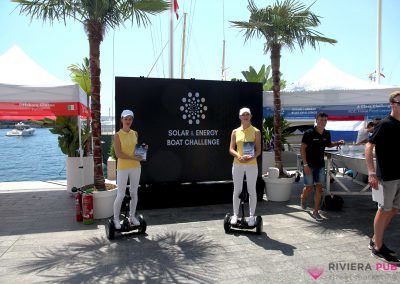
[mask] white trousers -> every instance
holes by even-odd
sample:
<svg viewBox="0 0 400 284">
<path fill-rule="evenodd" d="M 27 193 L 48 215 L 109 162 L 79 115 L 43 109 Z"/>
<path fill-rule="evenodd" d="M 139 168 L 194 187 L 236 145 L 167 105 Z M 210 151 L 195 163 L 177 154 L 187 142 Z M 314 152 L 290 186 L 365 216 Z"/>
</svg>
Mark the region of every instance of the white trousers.
<svg viewBox="0 0 400 284">
<path fill-rule="evenodd" d="M 250 216 L 254 216 L 256 208 L 257 202 L 256 184 L 258 173 L 258 165 L 245 165 L 233 163 L 232 172 L 234 186 L 233 201 L 233 209 L 234 215 L 238 215 L 239 212 L 240 200 L 239 196 L 242 191 L 244 175 L 246 174 L 247 189 L 249 194 L 249 206 Z"/>
<path fill-rule="evenodd" d="M 114 202 L 113 210 L 114 212 L 114 217 L 119 219 L 122 202 L 124 198 L 126 190 L 128 178 L 129 176 L 130 184 L 130 194 L 131 198 L 130 205 L 130 217 L 135 215 L 138 198 L 138 187 L 140 179 L 141 168 L 133 168 L 135 169 L 117 170 L 117 196 Z"/>
</svg>

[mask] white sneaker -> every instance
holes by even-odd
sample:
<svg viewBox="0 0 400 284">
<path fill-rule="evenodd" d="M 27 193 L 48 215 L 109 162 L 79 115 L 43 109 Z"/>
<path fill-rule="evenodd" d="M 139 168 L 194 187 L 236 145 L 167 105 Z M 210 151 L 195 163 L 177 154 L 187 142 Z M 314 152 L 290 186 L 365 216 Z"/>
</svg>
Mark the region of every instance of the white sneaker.
<svg viewBox="0 0 400 284">
<path fill-rule="evenodd" d="M 234 214 L 231 218 L 230 223 L 231 225 L 235 225 L 237 222 L 238 217 L 235 215 Z"/>
<path fill-rule="evenodd" d="M 135 226 L 136 226 L 140 225 L 140 223 L 138 219 L 134 216 L 129 218 L 130 219 L 130 223 Z"/>
<path fill-rule="evenodd" d="M 114 218 L 114 228 L 118 230 L 122 228 L 121 227 L 120 220 L 116 218 Z"/>
<path fill-rule="evenodd" d="M 254 226 L 255 224 L 255 220 L 254 216 L 250 216 L 248 219 L 248 225 L 250 226 Z"/>
</svg>

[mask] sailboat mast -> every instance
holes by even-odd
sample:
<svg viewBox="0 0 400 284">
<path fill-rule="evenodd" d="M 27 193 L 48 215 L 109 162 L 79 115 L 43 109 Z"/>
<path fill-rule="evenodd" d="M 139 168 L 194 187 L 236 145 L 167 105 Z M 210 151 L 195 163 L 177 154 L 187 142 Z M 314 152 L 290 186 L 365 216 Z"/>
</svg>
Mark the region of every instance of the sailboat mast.
<svg viewBox="0 0 400 284">
<path fill-rule="evenodd" d="M 182 36 L 182 44 L 181 61 L 181 79 L 184 79 L 184 71 L 185 61 L 184 63 L 185 50 L 186 32 L 186 23 L 187 13 L 184 13 L 183 33 Z"/>
<path fill-rule="evenodd" d="M 225 71 L 225 38 L 223 41 L 223 46 L 222 59 L 221 74 L 221 80 L 224 81 L 226 80 Z"/>
<path fill-rule="evenodd" d="M 379 85 L 380 82 L 381 72 L 381 14 L 382 4 L 382 0 L 377 0 L 377 45 L 376 64 L 376 81 Z"/>
</svg>

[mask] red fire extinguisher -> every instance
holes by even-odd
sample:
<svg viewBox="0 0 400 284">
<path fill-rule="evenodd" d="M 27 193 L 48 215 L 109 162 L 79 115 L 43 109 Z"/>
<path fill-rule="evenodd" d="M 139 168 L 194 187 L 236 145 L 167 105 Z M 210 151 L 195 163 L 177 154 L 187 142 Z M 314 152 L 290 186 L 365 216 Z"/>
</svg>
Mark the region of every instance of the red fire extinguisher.
<svg viewBox="0 0 400 284">
<path fill-rule="evenodd" d="M 83 223 L 86 224 L 92 224 L 94 223 L 93 212 L 93 196 L 92 189 L 89 189 L 85 191 L 82 196 L 82 209 Z"/>
<path fill-rule="evenodd" d="M 82 195 L 80 190 L 76 190 L 75 197 L 76 216 L 76 220 L 77 222 L 81 222 L 83 221 L 82 212 Z"/>
</svg>

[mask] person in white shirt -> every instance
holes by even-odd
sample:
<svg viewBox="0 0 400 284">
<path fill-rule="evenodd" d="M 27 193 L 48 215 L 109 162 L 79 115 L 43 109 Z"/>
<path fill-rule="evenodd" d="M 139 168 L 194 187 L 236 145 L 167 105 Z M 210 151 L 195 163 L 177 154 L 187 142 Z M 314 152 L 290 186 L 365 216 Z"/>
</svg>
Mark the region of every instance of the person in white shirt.
<svg viewBox="0 0 400 284">
<path fill-rule="evenodd" d="M 357 136 L 356 144 L 358 145 L 362 144 L 366 144 L 368 141 L 369 136 L 374 130 L 375 123 L 372 121 L 370 121 L 365 128 L 360 129 Z"/>
</svg>

